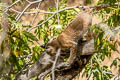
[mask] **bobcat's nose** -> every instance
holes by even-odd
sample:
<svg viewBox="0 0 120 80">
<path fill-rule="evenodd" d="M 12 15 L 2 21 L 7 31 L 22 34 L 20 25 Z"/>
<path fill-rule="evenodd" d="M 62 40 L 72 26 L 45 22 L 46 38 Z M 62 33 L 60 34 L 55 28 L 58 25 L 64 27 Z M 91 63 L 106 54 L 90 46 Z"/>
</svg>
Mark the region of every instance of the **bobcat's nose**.
<svg viewBox="0 0 120 80">
<path fill-rule="evenodd" d="M 46 47 L 46 43 L 42 45 L 39 47 L 45 48 Z"/>
<path fill-rule="evenodd" d="M 54 48 L 51 46 L 47 46 L 47 48 L 45 50 L 46 52 L 52 54 L 54 52 Z"/>
</svg>

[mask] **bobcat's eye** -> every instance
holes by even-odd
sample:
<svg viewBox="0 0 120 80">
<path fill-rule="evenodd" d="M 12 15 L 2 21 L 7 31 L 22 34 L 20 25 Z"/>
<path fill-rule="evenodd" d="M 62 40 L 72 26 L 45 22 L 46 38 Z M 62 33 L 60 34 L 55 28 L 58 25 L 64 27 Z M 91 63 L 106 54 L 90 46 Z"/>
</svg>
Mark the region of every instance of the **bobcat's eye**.
<svg viewBox="0 0 120 80">
<path fill-rule="evenodd" d="M 45 50 L 47 53 L 48 51 L 48 53 L 52 51 L 52 47 L 48 46 L 47 46 Z"/>
<path fill-rule="evenodd" d="M 50 47 L 51 46 L 46 46 L 46 49 L 49 49 Z"/>
</svg>

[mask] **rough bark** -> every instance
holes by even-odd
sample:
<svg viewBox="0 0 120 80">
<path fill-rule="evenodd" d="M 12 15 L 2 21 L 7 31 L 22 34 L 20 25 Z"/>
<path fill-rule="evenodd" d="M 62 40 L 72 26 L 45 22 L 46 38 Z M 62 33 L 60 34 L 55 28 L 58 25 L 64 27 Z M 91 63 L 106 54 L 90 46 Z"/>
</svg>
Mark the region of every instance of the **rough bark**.
<svg viewBox="0 0 120 80">
<path fill-rule="evenodd" d="M 83 55 L 85 56 L 81 56 L 80 60 L 76 61 L 72 67 L 73 68 L 71 68 L 67 70 L 61 71 L 57 71 L 56 74 L 56 80 L 71 80 L 75 77 L 82 71 L 85 66 L 89 61 L 92 55 Z M 81 63 L 80 64 L 80 62 L 81 62 Z"/>
<path fill-rule="evenodd" d="M 96 52 L 94 48 L 94 41 L 93 40 L 84 42 L 80 40 L 78 42 L 78 46 L 77 59 L 76 60 L 70 69 L 65 70 L 61 71 L 57 71 L 56 74 L 56 80 L 71 80 L 81 72 L 85 66 L 89 61 L 92 55 Z M 89 53 L 91 54 L 88 54 Z"/>
<path fill-rule="evenodd" d="M 4 11 L 6 6 L 7 6 L 6 0 L 4 1 L 5 0 L 0 1 L 3 2 L 2 9 L 1 23 L 0 21 L 1 25 L 1 29 L 2 31 L 0 33 L 0 74 L 3 70 L 3 68 L 4 64 L 3 66 L 4 61 L 8 59 L 10 55 L 10 49 L 9 44 L 7 39 L 7 35 L 9 28 L 9 22 L 7 14 L 8 13 Z"/>
</svg>

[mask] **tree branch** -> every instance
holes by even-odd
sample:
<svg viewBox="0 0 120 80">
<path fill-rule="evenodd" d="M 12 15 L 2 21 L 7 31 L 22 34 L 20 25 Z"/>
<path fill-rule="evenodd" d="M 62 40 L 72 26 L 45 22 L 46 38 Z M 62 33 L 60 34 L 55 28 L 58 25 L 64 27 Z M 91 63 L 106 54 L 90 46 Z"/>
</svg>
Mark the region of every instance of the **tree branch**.
<svg viewBox="0 0 120 80">
<path fill-rule="evenodd" d="M 32 67 L 28 69 L 28 71 L 24 74 L 20 74 L 19 77 L 16 78 L 16 80 L 22 79 L 20 80 L 26 79 L 27 80 L 44 72 L 45 72 L 44 74 L 46 74 L 46 72 L 44 71 L 47 71 L 47 73 L 51 72 L 51 69 L 50 69 L 53 63 L 53 61 L 55 58 L 55 56 L 48 55 L 45 51 L 40 57 L 36 63 L 32 65 Z M 77 65 L 78 66 L 79 65 L 79 66 L 82 65 L 84 66 L 79 67 L 74 69 L 74 68 L 75 66 L 74 66 L 70 69 L 73 69 L 71 72 L 73 71 L 73 74 L 74 72 L 77 76 L 77 73 L 81 71 L 86 64 L 87 64 L 86 61 L 88 62 L 88 61 L 91 56 L 93 54 L 96 52 L 96 51 L 91 49 L 91 51 L 90 49 L 89 51 L 91 54 L 91 55 L 85 56 L 85 58 L 81 58 L 80 60 L 76 62 L 75 61 L 75 65 Z M 88 51 L 88 50 L 86 50 L 90 48 L 87 48 L 85 46 L 91 46 L 89 45 L 93 46 L 93 48 L 94 50 L 94 46 L 92 45 L 94 45 L 93 41 L 89 41 L 89 42 L 86 43 L 86 41 L 82 46 L 84 45 L 84 47 L 82 50 L 83 55 L 84 54 L 88 53 Z M 62 66 L 64 66 L 65 65 L 61 65 L 57 64 L 58 67 L 60 68 L 60 65 L 62 67 Z M 66 74 L 70 75 L 70 73 L 68 70 L 67 74 L 65 71 L 66 75 L 68 75 Z M 80 63 L 80 64 L 78 63 L 81 62 L 82 61 L 82 64 Z M 56 80 L 58 78 L 56 75 Z M 59 63 L 61 62 L 59 61 L 58 61 Z M 63 72 L 64 74 L 64 71 Z M 65 75 L 64 76 L 65 78 Z"/>
<path fill-rule="evenodd" d="M 4 10 L 5 10 L 5 6 L 6 6 L 8 5 L 4 3 L 4 2 L 3 0 L 2 12 L 1 25 L 2 31 L 0 33 L 0 74 L 1 74 L 3 70 L 3 65 L 4 67 L 3 63 L 6 59 L 7 61 L 10 56 L 10 49 L 9 44 L 7 39 L 8 33 L 7 35 L 9 28 L 9 22 L 7 14 Z"/>
<path fill-rule="evenodd" d="M 60 63 L 64 61 L 59 61 L 58 62 L 56 66 L 55 70 L 54 70 L 56 75 L 55 76 L 56 80 L 61 80 L 66 79 L 68 80 L 73 78 L 82 71 L 82 70 L 89 61 L 91 57 L 94 53 L 98 53 L 97 52 L 94 48 L 94 42 L 93 40 L 84 42 L 81 42 L 81 40 L 77 43 L 79 43 L 79 48 L 78 48 L 80 52 L 78 53 L 82 55 L 79 56 L 79 58 L 77 58 L 75 62 L 71 67 L 70 69 L 66 70 L 64 70 L 64 66 L 66 66 L 61 64 L 63 63 Z M 17 80 L 22 79 L 20 80 L 26 79 L 26 80 L 39 75 L 40 80 L 41 79 L 45 78 L 43 77 L 45 76 L 51 72 L 53 61 L 55 60 L 55 56 L 48 55 L 45 51 L 35 64 L 33 64 L 31 68 L 29 68 L 27 72 L 23 74 L 20 74 L 18 78 L 17 76 Z M 61 71 L 61 67 L 63 68 Z M 63 53 L 62 51 L 61 53 Z"/>
</svg>

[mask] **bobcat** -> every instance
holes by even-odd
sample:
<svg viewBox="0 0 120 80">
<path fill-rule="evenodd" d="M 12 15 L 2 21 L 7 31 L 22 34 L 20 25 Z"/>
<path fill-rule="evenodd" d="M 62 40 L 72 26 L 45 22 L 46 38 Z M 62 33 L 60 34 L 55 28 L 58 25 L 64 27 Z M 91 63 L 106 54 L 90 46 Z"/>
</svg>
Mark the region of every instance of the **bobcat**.
<svg viewBox="0 0 120 80">
<path fill-rule="evenodd" d="M 77 44 L 79 39 L 82 38 L 84 33 L 87 32 L 87 31 L 91 25 L 92 23 L 92 16 L 89 12 L 83 11 L 81 11 L 78 16 L 74 19 L 72 20 L 70 24 L 68 24 L 67 28 L 56 38 L 54 38 L 48 42 L 45 46 L 45 50 L 48 54 L 53 55 L 57 54 L 56 53 L 59 48 L 62 50 L 60 51 L 65 51 L 69 49 L 70 49 L 70 55 L 67 61 L 67 64 L 71 65 L 74 61 L 76 57 L 77 49 Z"/>
</svg>

